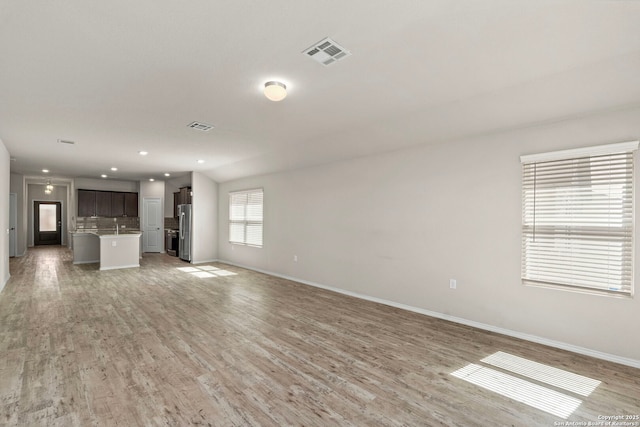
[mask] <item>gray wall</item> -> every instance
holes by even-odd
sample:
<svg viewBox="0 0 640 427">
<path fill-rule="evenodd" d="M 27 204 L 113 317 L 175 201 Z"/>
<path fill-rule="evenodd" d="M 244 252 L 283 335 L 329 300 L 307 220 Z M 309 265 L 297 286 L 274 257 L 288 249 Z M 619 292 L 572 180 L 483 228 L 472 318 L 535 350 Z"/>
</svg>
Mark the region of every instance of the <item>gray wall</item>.
<svg viewBox="0 0 640 427">
<path fill-rule="evenodd" d="M 549 343 L 640 366 L 640 340 L 629 338 L 637 336 L 640 298 L 617 298 L 523 286 L 520 279 L 521 235 L 521 172 L 519 155 L 633 140 L 640 136 L 640 107 L 581 118 L 441 143 L 433 143 L 389 153 L 300 170 L 251 178 L 220 184 L 218 257 L 222 260 L 340 290 L 417 309 Z M 264 188 L 265 206 L 264 249 L 228 244 L 228 192 L 259 187 Z M 458 290 L 449 289 L 450 278 L 458 279 Z M 636 251 L 635 268 L 640 266 Z"/>
</svg>

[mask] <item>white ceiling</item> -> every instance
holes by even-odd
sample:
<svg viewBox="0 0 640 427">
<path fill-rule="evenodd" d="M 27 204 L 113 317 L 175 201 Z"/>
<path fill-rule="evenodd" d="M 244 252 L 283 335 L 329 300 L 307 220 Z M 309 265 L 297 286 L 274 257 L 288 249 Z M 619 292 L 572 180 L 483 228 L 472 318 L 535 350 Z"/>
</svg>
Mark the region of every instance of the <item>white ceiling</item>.
<svg viewBox="0 0 640 427">
<path fill-rule="evenodd" d="M 162 172 L 200 171 L 221 182 L 246 176 L 303 167 L 397 149 L 409 145 L 442 142 L 465 136 L 513 128 L 640 104 L 640 1 L 451 0 L 272 0 L 268 1 L 66 0 L 62 1 L 0 0 L 0 136 L 13 158 L 12 171 L 37 177 L 45 167 L 58 177 L 96 177 L 105 172 L 113 179 L 162 178 Z M 300 52 L 326 36 L 353 52 L 351 57 L 325 68 Z M 289 97 L 278 103 L 269 102 L 260 92 L 265 80 L 282 79 L 289 86 Z M 195 120 L 217 126 L 206 134 L 186 127 Z M 57 144 L 58 138 L 75 141 L 75 145 Z M 147 157 L 138 156 L 139 149 L 151 152 Z"/>
</svg>

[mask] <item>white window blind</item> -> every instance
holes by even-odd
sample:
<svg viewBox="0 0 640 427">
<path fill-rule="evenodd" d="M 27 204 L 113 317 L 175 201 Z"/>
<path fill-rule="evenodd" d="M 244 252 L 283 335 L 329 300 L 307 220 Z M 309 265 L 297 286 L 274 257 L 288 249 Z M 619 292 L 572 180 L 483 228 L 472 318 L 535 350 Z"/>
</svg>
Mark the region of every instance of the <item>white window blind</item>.
<svg viewBox="0 0 640 427">
<path fill-rule="evenodd" d="M 250 190 L 230 193 L 230 207 L 229 242 L 234 243 L 262 247 L 263 243 L 263 189 Z"/>
<path fill-rule="evenodd" d="M 634 186 L 634 151 L 639 146 L 637 142 L 625 143 L 523 157 L 522 244 L 522 279 L 524 283 L 563 287 L 622 295 L 631 295 L 633 282 Z"/>
</svg>

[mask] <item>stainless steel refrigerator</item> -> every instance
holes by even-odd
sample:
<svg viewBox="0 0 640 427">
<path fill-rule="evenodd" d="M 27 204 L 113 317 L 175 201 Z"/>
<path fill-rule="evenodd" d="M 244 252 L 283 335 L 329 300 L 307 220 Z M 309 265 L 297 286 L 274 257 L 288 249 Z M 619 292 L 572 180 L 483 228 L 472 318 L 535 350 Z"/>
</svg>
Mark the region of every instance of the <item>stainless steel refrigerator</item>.
<svg viewBox="0 0 640 427">
<path fill-rule="evenodd" d="M 192 204 L 182 204 L 178 206 L 179 228 L 179 255 L 181 259 L 189 262 L 192 260 L 191 251 L 192 221 Z"/>
</svg>

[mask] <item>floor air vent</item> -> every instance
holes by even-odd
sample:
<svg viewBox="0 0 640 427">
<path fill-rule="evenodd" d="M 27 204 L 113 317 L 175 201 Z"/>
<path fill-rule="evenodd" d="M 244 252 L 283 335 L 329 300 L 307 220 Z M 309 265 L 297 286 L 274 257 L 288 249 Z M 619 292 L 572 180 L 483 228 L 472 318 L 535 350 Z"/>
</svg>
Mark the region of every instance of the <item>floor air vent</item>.
<svg viewBox="0 0 640 427">
<path fill-rule="evenodd" d="M 213 129 L 214 126 L 206 124 L 199 122 L 193 122 L 188 125 L 190 128 L 202 131 L 208 131 L 212 129 Z"/>
<path fill-rule="evenodd" d="M 352 54 L 348 51 L 329 38 L 325 38 L 312 46 L 304 50 L 302 53 L 307 55 L 324 66 L 328 66 Z"/>
</svg>

